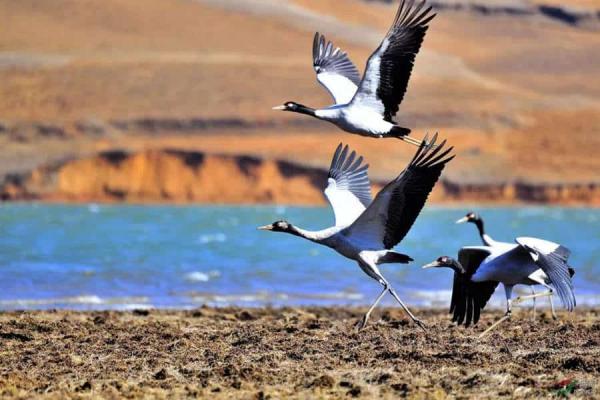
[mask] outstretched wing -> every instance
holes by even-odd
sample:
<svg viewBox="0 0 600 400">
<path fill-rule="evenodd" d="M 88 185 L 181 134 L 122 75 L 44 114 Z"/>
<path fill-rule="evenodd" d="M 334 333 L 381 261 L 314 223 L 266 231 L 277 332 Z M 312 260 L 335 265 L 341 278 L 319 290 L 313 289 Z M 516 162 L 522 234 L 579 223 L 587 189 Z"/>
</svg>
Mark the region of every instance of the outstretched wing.
<svg viewBox="0 0 600 400">
<path fill-rule="evenodd" d="M 540 239 L 527 237 L 519 237 L 514 241 L 529 253 L 535 263 L 544 271 L 560 298 L 564 306 L 567 310 L 572 311 L 576 304 L 571 277 L 571 272 L 567 263 L 570 252 L 567 248 L 555 243 Z"/>
<path fill-rule="evenodd" d="M 337 104 L 347 104 L 352 100 L 360 82 L 360 76 L 358 70 L 346 54 L 338 47 L 334 47 L 332 42 L 326 41 L 325 37 L 317 32 L 314 37 L 313 46 L 313 64 L 317 77 L 318 82 L 324 86 L 332 96 Z"/>
<path fill-rule="evenodd" d="M 459 263 L 465 268 L 465 273 L 461 274 L 455 273 L 454 278 L 450 311 L 453 315 L 452 320 L 459 325 L 463 323 L 468 327 L 471 323 L 476 324 L 480 317 L 480 313 L 487 303 L 498 285 L 498 282 L 493 281 L 483 282 L 472 282 L 471 277 L 477 270 L 481 264 L 492 252 L 489 248 L 481 246 L 475 247 L 464 247 L 459 251 L 458 258 Z"/>
<path fill-rule="evenodd" d="M 439 146 L 435 146 L 437 135 L 436 133 L 428 144 L 426 138 L 405 170 L 395 179 L 383 188 L 377 195 L 375 199 L 353 224 L 346 229 L 343 233 L 367 247 L 375 249 L 390 249 L 402 240 L 410 229 L 423 207 L 428 196 L 445 166 L 454 156 L 448 156 L 453 147 L 444 150 L 445 140 Z"/>
<path fill-rule="evenodd" d="M 367 106 L 377 110 L 387 122 L 392 122 L 406 91 L 416 55 L 420 48 L 428 28 L 428 24 L 436 15 L 431 13 L 431 6 L 422 11 L 425 4 L 424 0 L 416 6 L 414 0 L 402 0 L 392 25 L 381 44 L 369 58 L 364 75 L 352 103 Z"/>
<path fill-rule="evenodd" d="M 343 146 L 340 142 L 334 154 L 329 171 L 328 180 L 328 185 L 324 192 L 333 209 L 335 216 L 335 225 L 345 227 L 351 224 L 365 209 L 371 203 L 371 190 L 368 175 L 368 164 L 362 164 L 363 160 L 362 156 L 357 157 L 356 151 L 352 151 L 348 156 L 349 146 Z"/>
</svg>

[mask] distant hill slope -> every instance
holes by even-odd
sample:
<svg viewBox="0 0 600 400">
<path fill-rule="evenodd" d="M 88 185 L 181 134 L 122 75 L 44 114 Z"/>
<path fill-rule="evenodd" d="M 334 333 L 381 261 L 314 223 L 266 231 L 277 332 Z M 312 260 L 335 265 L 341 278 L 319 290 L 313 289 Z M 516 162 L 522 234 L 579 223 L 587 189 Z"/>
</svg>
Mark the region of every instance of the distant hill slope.
<svg viewBox="0 0 600 400">
<path fill-rule="evenodd" d="M 24 173 L 65 160 L 87 158 L 100 151 L 119 149 L 135 152 L 166 147 L 213 154 L 243 154 L 263 159 L 277 159 L 323 168 L 327 166 L 331 151 L 341 140 L 357 146 L 372 165 L 372 174 L 384 180 L 392 177 L 414 150 L 405 144 L 368 140 L 351 136 L 326 123 L 272 111 L 271 107 L 291 99 L 318 107 L 331 101 L 315 80 L 310 58 L 312 35 L 317 28 L 348 52 L 360 70 L 392 20 L 396 5 L 358 0 L 296 0 L 285 2 L 273 0 L 145 0 L 142 7 L 137 0 L 0 0 L 0 15 L 5 16 L 0 27 L 0 175 Z M 462 185 L 509 182 L 594 184 L 600 170 L 600 77 L 600 32 L 585 24 L 570 25 L 545 16 L 525 16 L 460 9 L 441 11 L 432 23 L 418 58 L 400 116 L 403 125 L 411 127 L 416 138 L 435 131 L 451 141 L 459 155 L 446 172 L 449 180 Z M 488 6 L 519 5 L 536 8 L 541 4 L 556 6 L 558 1 L 506 1 L 485 2 Z M 593 10 L 598 2 L 583 0 L 566 3 L 578 10 Z M 197 126 L 193 121 L 239 121 L 237 126 Z"/>
</svg>

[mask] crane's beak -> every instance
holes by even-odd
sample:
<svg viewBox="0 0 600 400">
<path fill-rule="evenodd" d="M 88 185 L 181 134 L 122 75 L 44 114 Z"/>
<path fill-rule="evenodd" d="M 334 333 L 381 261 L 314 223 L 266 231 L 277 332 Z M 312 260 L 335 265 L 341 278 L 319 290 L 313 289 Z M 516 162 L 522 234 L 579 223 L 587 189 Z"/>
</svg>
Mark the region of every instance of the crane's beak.
<svg viewBox="0 0 600 400">
<path fill-rule="evenodd" d="M 286 108 L 286 106 L 284 105 L 279 105 L 281 106 L 276 106 L 271 109 L 275 110 L 285 110 Z"/>
<path fill-rule="evenodd" d="M 422 265 L 422 269 L 426 269 L 436 267 L 440 266 L 439 265 L 437 261 L 434 261 L 434 262 L 427 264 L 423 266 Z"/>
<path fill-rule="evenodd" d="M 257 227 L 257 230 L 271 230 L 273 229 L 272 225 L 267 225 L 263 226 Z"/>
<path fill-rule="evenodd" d="M 466 216 L 462 218 L 460 218 L 460 219 L 456 221 L 456 225 L 457 224 L 468 222 L 468 218 Z"/>
</svg>

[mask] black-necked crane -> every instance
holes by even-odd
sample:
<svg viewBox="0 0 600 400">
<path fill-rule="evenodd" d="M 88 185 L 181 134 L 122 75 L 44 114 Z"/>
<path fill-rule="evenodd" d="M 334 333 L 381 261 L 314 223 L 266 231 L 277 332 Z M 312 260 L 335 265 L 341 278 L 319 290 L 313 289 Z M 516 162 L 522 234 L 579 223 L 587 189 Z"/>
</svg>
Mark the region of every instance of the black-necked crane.
<svg viewBox="0 0 600 400">
<path fill-rule="evenodd" d="M 372 202 L 370 185 L 367 172 L 368 165 L 363 165 L 363 157 L 358 157 L 353 150 L 350 154 L 348 146 L 339 145 L 334 153 L 328 176 L 328 184 L 324 192 L 333 210 L 335 218 L 335 225 L 319 231 L 310 231 L 299 228 L 286 221 L 277 221 L 260 229 L 291 234 L 331 248 L 347 258 L 355 260 L 364 272 L 383 286 L 383 290 L 358 324 L 359 331 L 365 326 L 371 313 L 386 293 L 390 293 L 415 323 L 423 328 L 423 324 L 414 316 L 379 270 L 378 265 L 386 263 L 409 263 L 413 258 L 392 250 L 406 235 L 420 213 L 430 193 L 445 166 L 454 156 L 450 154 L 452 147 L 444 149 L 445 141 L 435 147 L 437 133 L 428 144 L 426 138 L 404 171 L 382 189 Z"/>
<path fill-rule="evenodd" d="M 556 291 L 566 309 L 571 312 L 576 304 L 572 282 L 567 261 L 571 251 L 558 244 L 536 238 L 520 237 L 510 250 L 487 246 L 474 246 L 464 247 L 459 251 L 457 260 L 447 256 L 442 256 L 422 268 L 439 267 L 451 268 L 454 272 L 454 279 L 450 310 L 453 315 L 453 321 L 466 326 L 477 323 L 481 312 L 499 283 L 503 284 L 505 290 L 507 309 L 505 316 L 491 326 L 479 336 L 482 337 L 511 316 L 512 305 L 527 299 L 543 296 L 550 296 Z M 512 301 L 512 289 L 516 284 L 529 285 L 541 285 L 547 288 L 547 292 L 518 297 Z"/>
<path fill-rule="evenodd" d="M 497 241 L 486 233 L 483 218 L 478 214 L 472 211 L 467 213 L 464 217 L 456 221 L 457 224 L 468 222 L 474 224 L 477 228 L 482 242 L 486 246 L 494 247 L 499 251 L 508 251 L 513 249 L 516 245 L 513 243 Z M 534 285 L 530 286 L 533 302 L 533 317 L 535 320 L 536 310 L 536 301 Z M 553 296 L 548 296 L 550 304 L 552 317 L 555 319 L 557 318 L 555 311 L 553 300 Z M 568 268 L 571 278 L 574 274 L 574 270 L 570 267 Z"/>
<path fill-rule="evenodd" d="M 425 0 L 416 5 L 414 0 L 401 1 L 392 25 L 377 49 L 373 53 L 368 60 L 362 80 L 356 67 L 345 53 L 317 32 L 313 44 L 313 63 L 318 82 L 322 84 L 334 98 L 335 104 L 330 107 L 315 109 L 290 101 L 273 109 L 300 113 L 333 123 L 343 130 L 359 135 L 378 138 L 396 137 L 419 147 L 421 141 L 409 137 L 410 129 L 397 125 L 394 118 L 405 95 L 415 59 L 428 28 L 428 24 L 436 15 L 431 13 L 431 7 L 425 7 Z"/>
</svg>

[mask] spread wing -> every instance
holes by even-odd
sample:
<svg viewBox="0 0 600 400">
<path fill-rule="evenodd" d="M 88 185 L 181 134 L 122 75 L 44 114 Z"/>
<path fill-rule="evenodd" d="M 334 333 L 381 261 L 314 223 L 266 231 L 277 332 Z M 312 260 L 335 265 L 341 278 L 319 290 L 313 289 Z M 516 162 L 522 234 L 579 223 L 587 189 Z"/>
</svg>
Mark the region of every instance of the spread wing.
<svg viewBox="0 0 600 400">
<path fill-rule="evenodd" d="M 560 298 L 564 306 L 567 310 L 572 311 L 576 304 L 571 277 L 571 272 L 567 263 L 567 260 L 570 254 L 570 250 L 558 244 L 541 239 L 526 237 L 519 237 L 514 241 L 529 253 L 535 263 L 544 271 Z"/>
<path fill-rule="evenodd" d="M 477 270 L 481 264 L 492 252 L 489 248 L 482 246 L 475 246 L 473 247 L 463 247 L 459 252 L 458 257 L 458 261 L 466 270 L 464 274 L 455 273 L 454 278 L 450 311 L 453 315 L 452 320 L 459 325 L 463 323 L 468 327 L 471 323 L 476 324 L 480 317 L 480 313 L 487 303 L 498 285 L 498 282 L 493 281 L 483 282 L 472 282 L 471 277 Z"/>
<path fill-rule="evenodd" d="M 367 247 L 375 249 L 390 249 L 402 240 L 410 229 L 423 207 L 429 194 L 437 181 L 446 164 L 455 156 L 447 156 L 453 148 L 444 149 L 445 140 L 439 146 L 435 146 L 437 133 L 428 144 L 426 138 L 405 170 L 395 179 L 387 185 L 379 192 L 374 200 L 353 224 L 344 230 L 343 234 Z"/>
<path fill-rule="evenodd" d="M 360 76 L 358 70 L 346 54 L 338 47 L 334 47 L 332 42 L 326 41 L 325 37 L 317 32 L 315 35 L 313 43 L 313 64 L 317 77 L 318 82 L 324 86 L 335 100 L 336 104 L 347 104 L 352 100 L 360 82 Z"/>
<path fill-rule="evenodd" d="M 324 192 L 333 209 L 335 216 L 335 225 L 345 227 L 351 224 L 365 209 L 371 203 L 371 190 L 368 175 L 368 164 L 362 164 L 363 160 L 362 155 L 357 158 L 357 154 L 353 150 L 348 156 L 349 148 L 346 144 L 343 148 L 340 142 L 334 154 L 329 171 L 328 180 L 328 185 Z"/>
<path fill-rule="evenodd" d="M 370 107 L 378 111 L 387 122 L 392 122 L 406 91 L 416 55 L 420 48 L 428 28 L 428 24 L 436 15 L 431 13 L 431 6 L 422 11 L 426 0 L 416 5 L 414 0 L 402 0 L 392 25 L 381 44 L 369 58 L 364 75 L 352 103 Z"/>
</svg>

